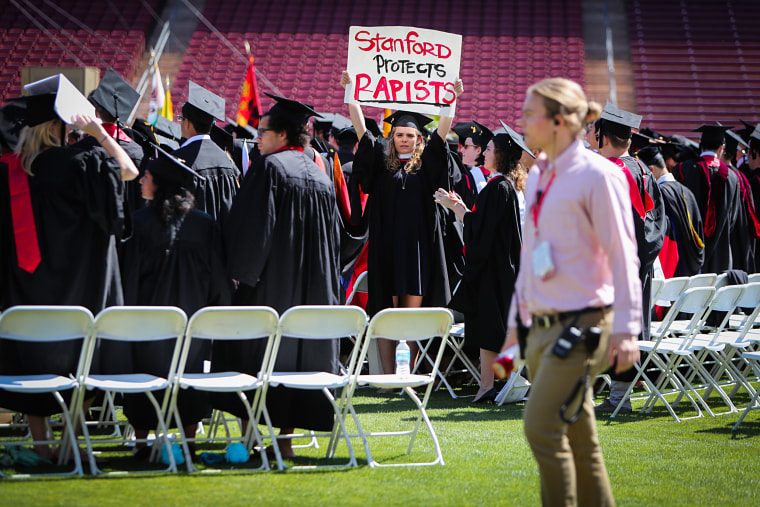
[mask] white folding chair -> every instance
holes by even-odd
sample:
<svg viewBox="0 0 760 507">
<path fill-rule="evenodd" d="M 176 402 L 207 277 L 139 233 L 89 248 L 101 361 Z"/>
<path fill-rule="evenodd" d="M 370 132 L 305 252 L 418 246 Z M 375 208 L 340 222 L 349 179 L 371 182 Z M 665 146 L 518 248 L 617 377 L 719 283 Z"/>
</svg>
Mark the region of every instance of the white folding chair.
<svg viewBox="0 0 760 507">
<path fill-rule="evenodd" d="M 718 275 L 715 273 L 702 273 L 689 277 L 689 281 L 688 288 L 703 287 L 714 287 L 718 279 Z"/>
<path fill-rule="evenodd" d="M 85 368 L 83 382 L 87 389 L 97 389 L 125 394 L 145 394 L 153 407 L 158 421 L 156 443 L 152 448 L 150 461 L 155 461 L 158 456 L 158 448 L 162 446 L 166 447 L 169 464 L 164 470 L 147 469 L 142 472 L 154 472 L 177 471 L 177 465 L 172 451 L 166 422 L 169 403 L 187 320 L 185 313 L 177 307 L 147 306 L 107 307 L 96 316 Z M 173 351 L 164 376 L 137 372 L 117 374 L 101 373 L 90 373 L 96 342 L 111 341 L 133 343 L 156 341 L 169 340 Z M 91 439 L 87 438 L 88 453 L 93 474 L 105 474 L 95 463 Z M 106 444 L 123 443 L 123 439 L 97 439 L 98 445 Z M 154 393 L 163 391 L 163 400 L 160 406 Z M 125 472 L 115 471 L 111 474 L 121 474 Z M 109 365 L 105 364 L 101 367 L 107 370 Z M 193 466 L 188 462 L 188 471 Z"/>
<path fill-rule="evenodd" d="M 410 430 L 392 431 L 365 431 L 361 424 L 353 406 L 353 391 L 350 391 L 346 405 L 353 417 L 364 445 L 369 467 L 391 466 L 443 465 L 444 462 L 437 436 L 429 419 L 426 409 L 444 350 L 446 341 L 453 322 L 453 315 L 449 310 L 441 308 L 396 308 L 383 310 L 375 315 L 370 322 L 360 356 L 360 360 L 364 357 L 371 341 L 380 338 L 395 340 L 420 341 L 441 337 L 442 342 L 428 374 L 413 373 L 405 377 L 394 374 L 368 375 L 358 375 L 358 385 L 368 385 L 379 388 L 402 389 L 416 405 L 419 414 L 414 425 Z M 396 463 L 378 463 L 371 454 L 368 438 L 386 436 L 411 436 L 406 454 L 412 453 L 417 434 L 423 420 L 427 428 L 435 449 L 435 460 L 428 462 Z M 415 392 L 414 388 L 426 386 L 425 393 L 421 401 Z"/>
<path fill-rule="evenodd" d="M 260 403 L 262 390 L 271 371 L 273 360 L 272 353 L 279 317 L 274 309 L 266 307 L 231 306 L 233 307 L 209 307 L 198 310 L 189 320 L 177 371 L 177 381 L 174 386 L 169 413 L 180 421 L 180 415 L 177 406 L 178 390 L 192 388 L 196 390 L 214 393 L 236 393 L 245 407 L 249 421 L 245 434 L 240 438 L 216 438 L 225 441 L 242 440 L 249 454 L 255 441 L 261 451 L 265 449 L 258 427 L 259 417 L 263 415 L 271 439 L 276 438 L 264 404 Z M 185 373 L 185 367 L 192 344 L 200 340 L 259 340 L 267 340 L 263 359 L 257 376 L 233 371 L 206 373 Z M 182 424 L 178 423 L 183 443 L 183 448 L 187 464 L 192 461 L 187 443 L 200 440 L 191 435 L 184 435 Z M 270 470 L 267 453 L 261 452 L 262 462 L 261 466 L 252 470 Z M 246 392 L 255 391 L 253 402 L 249 402 Z M 242 470 L 236 466 L 235 471 Z"/>
<path fill-rule="evenodd" d="M 760 282 L 760 273 L 753 273 L 748 275 L 748 283 L 755 283 Z"/>
<path fill-rule="evenodd" d="M 654 307 L 657 301 L 659 295 L 661 291 L 665 284 L 665 279 L 657 278 L 651 280 L 650 308 L 650 310 Z"/>
<path fill-rule="evenodd" d="M 281 315 L 272 356 L 276 357 L 282 337 L 306 340 L 333 340 L 351 336 L 356 340 L 348 364 L 348 372 L 338 374 L 322 371 L 303 371 L 295 372 L 273 371 L 267 382 L 272 387 L 281 386 L 292 389 L 321 391 L 332 406 L 335 416 L 333 431 L 327 434 L 319 434 L 315 432 L 276 435 L 276 439 L 290 439 L 306 437 L 326 436 L 331 438 L 325 458 L 332 457 L 335 450 L 334 439 L 342 437 L 348 446 L 349 460 L 344 464 L 293 466 L 287 468 L 332 468 L 357 466 L 354 450 L 344 421 L 343 410 L 348 394 L 348 385 L 353 381 L 363 337 L 367 324 L 367 315 L 361 308 L 354 306 L 329 306 L 305 305 L 291 308 Z M 285 468 L 278 445 L 273 445 L 279 470 Z M 340 404 L 336 401 L 331 390 L 342 389 Z M 268 391 L 267 395 L 272 395 L 272 391 Z"/>
<path fill-rule="evenodd" d="M 751 410 L 760 408 L 760 404 L 758 404 L 758 400 L 760 397 L 760 389 L 758 389 L 752 397 L 748 405 L 736 423 L 732 428 L 732 431 L 738 431 L 739 426 Z M 744 352 L 742 356 L 752 368 L 756 377 L 760 377 L 760 352 L 756 351 Z"/>
<path fill-rule="evenodd" d="M 349 295 L 346 299 L 346 305 L 351 305 L 355 296 L 359 293 L 367 293 L 369 289 L 368 276 L 368 271 L 365 271 L 358 276 L 354 283 L 353 289 Z"/>
<path fill-rule="evenodd" d="M 644 405 L 643 411 L 649 412 L 658 400 L 662 401 L 668 411 L 677 422 L 686 418 L 677 415 L 671 405 L 665 397 L 666 393 L 664 387 L 668 384 L 672 385 L 675 393 L 682 394 L 688 398 L 697 413 L 697 417 L 701 417 L 702 413 L 697 399 L 701 400 L 697 394 L 688 390 L 686 379 L 677 369 L 671 370 L 669 363 L 660 355 L 667 347 L 662 341 L 670 335 L 670 327 L 680 312 L 691 314 L 690 328 L 697 329 L 708 304 L 716 289 L 709 287 L 697 287 L 685 291 L 671 306 L 663 321 L 659 323 L 657 327 L 651 336 L 651 341 L 639 341 L 638 345 L 641 352 L 641 361 L 635 365 L 637 373 L 611 417 L 615 417 L 626 399 L 631 398 L 632 390 L 638 381 L 642 381 L 648 394 L 648 398 Z"/>
<path fill-rule="evenodd" d="M 456 323 L 452 325 L 448 338 L 442 346 L 447 347 L 452 351 L 453 356 L 444 371 L 439 372 L 439 376 L 440 382 L 436 388 L 437 391 L 443 384 L 446 388 L 453 399 L 460 397 L 454 391 L 447 378 L 452 372 L 458 360 L 464 368 L 461 371 L 466 373 L 472 377 L 479 386 L 481 379 L 480 369 L 473 363 L 464 351 L 465 341 L 465 327 L 464 323 Z"/>
<path fill-rule="evenodd" d="M 63 421 L 61 441 L 49 440 L 34 442 L 43 445 L 60 443 L 59 456 L 59 466 L 68 461 L 69 454 L 73 449 L 74 469 L 59 472 L 32 474 L 7 474 L 0 472 L 0 477 L 27 478 L 33 476 L 50 476 L 83 475 L 83 470 L 75 433 L 76 423 L 84 424 L 81 409 L 80 380 L 85 361 L 86 345 L 93 323 L 93 316 L 88 309 L 78 306 L 14 306 L 4 311 L 0 316 L 0 339 L 40 344 L 39 353 L 45 354 L 45 347 L 58 342 L 68 342 L 74 340 L 81 340 L 77 370 L 74 375 L 65 376 L 53 373 L 36 374 L 0 375 L 0 390 L 26 395 L 45 393 L 52 395 L 59 406 Z M 13 438 L 1 442 L 7 447 L 17 447 L 29 444 L 28 440 L 20 440 Z M 71 400 L 67 403 L 61 393 L 67 391 L 71 392 Z"/>
</svg>

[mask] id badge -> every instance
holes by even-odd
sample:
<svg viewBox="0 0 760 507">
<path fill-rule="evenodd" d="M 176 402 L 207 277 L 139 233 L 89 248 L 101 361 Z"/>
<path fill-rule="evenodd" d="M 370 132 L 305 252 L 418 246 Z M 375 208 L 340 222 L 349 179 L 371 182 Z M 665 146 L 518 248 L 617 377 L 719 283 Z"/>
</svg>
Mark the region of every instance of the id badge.
<svg viewBox="0 0 760 507">
<path fill-rule="evenodd" d="M 555 269 L 552 260 L 550 244 L 546 241 L 542 241 L 533 251 L 532 255 L 534 275 L 543 280 L 551 276 Z"/>
</svg>

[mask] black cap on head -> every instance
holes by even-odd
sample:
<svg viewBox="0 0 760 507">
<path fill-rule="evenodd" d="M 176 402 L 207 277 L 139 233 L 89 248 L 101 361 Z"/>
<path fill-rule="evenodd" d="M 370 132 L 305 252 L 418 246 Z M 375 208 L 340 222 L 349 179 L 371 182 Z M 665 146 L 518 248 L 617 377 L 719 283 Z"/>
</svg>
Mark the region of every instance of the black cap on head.
<svg viewBox="0 0 760 507">
<path fill-rule="evenodd" d="M 194 82 L 188 81 L 188 95 L 187 102 L 183 105 L 182 110 L 183 115 L 189 118 L 203 122 L 211 122 L 214 118 L 224 122 L 225 116 L 225 103 L 224 99 Z"/>
<path fill-rule="evenodd" d="M 20 98 L 25 102 L 27 111 L 25 121 L 27 126 L 32 127 L 54 119 L 59 118 L 55 108 L 56 98 L 56 93 L 45 93 L 43 94 L 27 96 Z"/>
<path fill-rule="evenodd" d="M 712 125 L 703 125 L 698 128 L 693 130 L 693 132 L 701 132 L 700 145 L 704 146 L 715 147 L 722 145 L 725 141 L 725 132 L 733 128 L 732 126 Z"/>
<path fill-rule="evenodd" d="M 392 125 L 392 127 L 408 127 L 415 128 L 423 135 L 427 134 L 426 125 L 433 121 L 433 119 L 425 115 L 419 113 L 406 111 L 397 111 L 384 119 L 384 121 Z"/>
<path fill-rule="evenodd" d="M 238 124 L 227 118 L 228 123 L 223 129 L 230 134 L 234 134 L 237 139 L 254 139 L 257 134 L 256 130 L 252 127 L 248 125 L 243 126 Z"/>
<path fill-rule="evenodd" d="M 143 119 L 137 118 L 132 125 L 132 131 L 134 135 L 133 139 L 145 149 L 149 148 L 149 145 L 154 145 L 158 144 L 152 125 Z"/>
<path fill-rule="evenodd" d="M 602 112 L 601 117 L 600 127 L 602 134 L 611 134 L 623 139 L 630 139 L 632 134 L 631 129 L 638 129 L 642 120 L 642 116 L 617 108 L 615 105 L 608 101 Z"/>
<path fill-rule="evenodd" d="M 20 133 L 25 124 L 26 110 L 26 105 L 25 101 L 16 100 L 8 103 L 0 109 L 0 143 L 14 151 L 17 145 Z"/>
<path fill-rule="evenodd" d="M 366 129 L 370 131 L 374 135 L 372 136 L 378 137 L 382 135 L 382 132 L 376 120 L 371 118 L 365 117 L 365 125 Z"/>
<path fill-rule="evenodd" d="M 172 140 L 178 141 L 182 138 L 181 130 L 181 126 L 177 123 L 170 120 L 162 116 L 159 116 L 154 127 L 154 131 L 159 135 Z"/>
<path fill-rule="evenodd" d="M 230 154 L 234 153 L 233 152 L 234 146 L 234 141 L 232 135 L 225 130 L 214 125 L 210 132 L 210 136 L 213 141 L 223 150 Z"/>
<path fill-rule="evenodd" d="M 755 141 L 760 141 L 760 124 L 758 124 L 754 129 L 751 134 L 750 137 L 750 142 Z"/>
<path fill-rule="evenodd" d="M 349 142 L 354 143 L 358 142 L 358 137 L 355 129 L 352 125 L 338 130 L 333 135 L 338 141 L 340 143 L 347 143 Z"/>
<path fill-rule="evenodd" d="M 647 146 L 642 148 L 636 153 L 636 157 L 640 159 L 646 166 L 653 165 L 659 167 L 664 167 L 665 163 L 664 158 L 657 146 L 653 145 L 651 146 Z"/>
<path fill-rule="evenodd" d="M 330 129 L 331 135 L 336 136 L 337 132 L 352 126 L 351 120 L 337 113 L 332 116 L 333 118 L 332 125 Z"/>
<path fill-rule="evenodd" d="M 725 132 L 726 153 L 732 158 L 741 145 L 743 149 L 749 147 L 748 143 L 743 140 L 738 134 L 730 130 Z"/>
<path fill-rule="evenodd" d="M 494 133 L 484 125 L 474 120 L 467 122 L 459 122 L 451 129 L 459 136 L 459 144 L 464 145 L 467 138 L 471 138 L 474 144 L 481 147 L 484 151 L 488 143 L 493 137 Z"/>
<path fill-rule="evenodd" d="M 646 127 L 648 128 L 643 128 L 639 129 L 639 134 L 647 136 L 655 140 L 665 141 L 665 137 L 660 133 L 655 131 L 650 128 Z"/>
<path fill-rule="evenodd" d="M 175 157 L 163 149 L 159 146 L 154 144 L 158 157 L 148 163 L 146 169 L 152 173 L 167 181 L 175 183 L 187 189 L 193 189 L 197 180 L 205 180 L 205 178 L 194 171 L 181 160 Z"/>
<path fill-rule="evenodd" d="M 639 132 L 633 132 L 631 136 L 631 145 L 634 150 L 640 150 L 649 146 L 656 143 L 657 141 L 649 136 L 643 134 Z"/>
<path fill-rule="evenodd" d="M 91 94 L 90 100 L 105 110 L 115 118 L 127 118 L 139 100 L 140 96 L 138 92 L 117 73 L 111 68 L 109 68 L 98 86 Z"/>
<path fill-rule="evenodd" d="M 498 131 L 494 134 L 493 141 L 495 145 L 500 145 L 503 151 L 507 151 L 510 146 L 516 146 L 529 154 L 532 158 L 536 158 L 531 151 L 526 145 L 522 136 L 515 131 L 501 120 L 499 120 L 503 130 Z"/>
<path fill-rule="evenodd" d="M 330 129 L 333 123 L 334 118 L 336 114 L 325 112 L 320 112 L 318 117 L 315 117 L 313 123 L 315 128 L 320 129 Z M 274 96 L 271 97 L 274 98 Z"/>
<path fill-rule="evenodd" d="M 744 128 L 737 130 L 737 133 L 744 141 L 748 143 L 755 128 L 755 126 L 743 120 L 739 120 L 744 126 Z"/>
<path fill-rule="evenodd" d="M 265 92 L 265 95 L 275 100 L 275 103 L 266 114 L 277 114 L 285 117 L 294 123 L 300 125 L 304 125 L 310 117 L 322 118 L 320 114 L 316 112 L 313 108 L 299 101 L 278 96 Z"/>
</svg>

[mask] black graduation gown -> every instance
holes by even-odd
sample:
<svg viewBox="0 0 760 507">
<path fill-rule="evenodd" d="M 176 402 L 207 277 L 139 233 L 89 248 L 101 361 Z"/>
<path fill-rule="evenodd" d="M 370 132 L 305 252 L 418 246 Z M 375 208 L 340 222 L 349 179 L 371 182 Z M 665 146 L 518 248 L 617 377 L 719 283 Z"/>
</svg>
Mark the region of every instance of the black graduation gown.
<svg viewBox="0 0 760 507">
<path fill-rule="evenodd" d="M 710 200 L 715 204 L 715 229 L 710 237 L 705 229 L 705 259 L 703 264 L 702 273 L 720 273 L 733 268 L 731 247 L 730 243 L 731 231 L 735 226 L 739 209 L 740 193 L 738 177 L 721 162 L 719 168 L 709 168 L 711 185 Z M 703 170 L 707 166 L 708 162 L 705 157 L 701 157 L 696 161 L 689 161 L 678 164 L 674 167 L 672 172 L 675 177 L 692 191 L 698 203 L 705 228 L 707 229 L 708 189 Z M 726 181 L 719 181 L 721 172 L 727 174 Z"/>
<path fill-rule="evenodd" d="M 233 301 L 239 305 L 268 305 L 281 314 L 291 307 L 304 304 L 323 305 L 338 304 L 340 300 L 339 267 L 339 218 L 333 185 L 325 173 L 313 162 L 311 157 L 297 150 L 285 150 L 259 157 L 254 162 L 236 198 L 223 230 L 230 277 L 241 282 Z M 295 427 L 316 430 L 331 430 L 334 420 L 332 408 L 321 392 L 295 391 L 279 387 L 269 391 L 267 405 L 273 424 L 282 428 Z M 283 337 L 275 367 L 276 371 L 338 371 L 338 340 L 312 342 Z M 257 374 L 263 354 L 263 343 L 236 342 L 214 344 L 212 367 L 214 371 L 234 370 Z M 235 396 L 213 396 L 215 406 L 241 417 L 246 415 Z"/>
<path fill-rule="evenodd" d="M 704 259 L 704 230 L 701 216 L 697 202 L 692 192 L 684 185 L 676 181 L 664 181 L 659 185 L 665 206 L 665 210 L 669 220 L 668 236 L 676 242 L 679 259 L 674 276 L 691 276 L 700 273 Z M 692 230 L 697 234 L 703 246 L 699 246 L 694 237 Z"/>
<path fill-rule="evenodd" d="M 10 205 L 7 166 L 0 162 L 0 237 L 3 245 L 0 268 L 0 309 L 15 305 L 81 305 L 96 313 L 108 306 L 124 304 L 115 239 L 122 234 L 124 223 L 123 199 L 124 189 L 118 164 L 100 148 L 87 151 L 69 147 L 47 148 L 32 163 L 33 176 L 28 178 L 41 261 L 33 274 L 18 268 Z M 27 343 L 0 342 L 0 371 L 12 374 L 56 373 L 66 376 L 75 372 L 79 357 L 79 343 L 62 343 L 43 346 L 46 354 L 38 354 L 39 346 Z M 48 415 L 61 411 L 50 395 L 43 395 L 20 398 L 10 393 L 0 391 L 0 406 L 35 415 Z"/>
<path fill-rule="evenodd" d="M 369 230 L 368 276 L 369 287 L 367 311 L 371 316 L 385 308 L 392 307 L 394 274 L 393 255 L 395 233 L 394 226 L 398 194 L 403 191 L 393 173 L 385 168 L 384 144 L 377 141 L 371 133 L 367 132 L 360 141 L 353 165 L 353 174 L 360 184 L 363 191 L 368 194 Z M 435 132 L 423 151 L 421 168 L 417 171 L 422 185 L 422 203 L 428 238 L 423 239 L 431 245 L 430 271 L 431 275 L 423 303 L 427 307 L 446 306 L 451 296 L 443 229 L 443 208 L 435 203 L 432 196 L 438 188 L 451 189 L 448 159 L 448 146 Z"/>
<path fill-rule="evenodd" d="M 760 204 L 760 171 L 750 169 L 749 164 L 746 162 L 739 167 L 740 172 L 746 176 L 752 195 L 753 203 L 755 206 L 756 218 L 758 212 L 757 208 Z M 760 248 L 756 243 L 755 254 L 755 272 L 760 272 Z"/>
<path fill-rule="evenodd" d="M 731 231 L 730 238 L 732 257 L 732 269 L 752 273 L 756 272 L 755 253 L 757 234 L 753 217 L 755 209 L 751 187 L 745 175 L 732 165 L 728 165 L 729 169 L 736 175 L 739 185 L 739 203 L 736 222 L 734 227 Z"/>
<path fill-rule="evenodd" d="M 136 142 L 117 139 L 117 143 L 127 154 L 138 169 L 139 173 L 138 177 L 130 181 L 124 182 L 125 189 L 124 193 L 125 207 L 125 214 L 128 216 L 135 211 L 142 208 L 146 205 L 146 201 L 142 198 L 141 187 L 139 180 L 143 176 L 147 162 L 143 147 Z M 91 136 L 87 136 L 73 146 L 84 150 L 88 150 L 101 146 L 95 137 Z"/>
<path fill-rule="evenodd" d="M 506 335 L 508 314 L 519 266 L 522 236 L 517 192 L 503 175 L 497 175 L 480 191 L 472 211 L 464 216 L 465 265 L 462 280 L 450 303 L 451 307 L 465 313 L 466 347 L 473 352 L 480 348 L 496 352 L 501 349 Z"/>
<path fill-rule="evenodd" d="M 341 271 L 341 278 L 345 286 L 350 280 L 354 266 L 365 246 L 369 237 L 368 220 L 368 213 L 363 212 L 361 200 L 361 191 L 358 181 L 353 175 L 353 160 L 341 165 L 348 191 L 351 213 L 348 223 L 342 219 L 340 249 L 341 257 L 340 261 Z"/>
<path fill-rule="evenodd" d="M 177 306 L 190 316 L 201 307 L 230 304 L 231 282 L 227 275 L 222 256 L 221 233 L 209 214 L 192 209 L 180 224 L 172 224 L 168 227 L 162 223 L 155 207 L 150 206 L 133 214 L 133 235 L 124 243 L 122 265 L 125 303 L 129 305 Z M 171 342 L 164 342 L 134 344 L 125 354 L 119 367 L 129 366 L 130 370 L 162 376 L 167 374 L 173 350 Z M 157 423 L 152 406 L 144 395 L 126 395 L 124 402 L 124 410 L 132 425 L 139 429 L 154 429 Z M 205 393 L 188 390 L 180 390 L 178 402 L 183 424 L 191 424 L 208 415 L 208 397 Z M 195 373 L 203 372 L 203 360 L 210 358 L 210 342 L 198 341 L 191 349 L 185 371 Z"/>
<path fill-rule="evenodd" d="M 478 192 L 477 185 L 471 173 L 472 166 L 463 163 L 459 154 L 450 153 L 450 164 L 455 165 L 458 170 L 460 177 L 455 181 L 453 181 L 453 189 L 462 199 L 466 207 L 470 210 L 474 206 Z"/>
<path fill-rule="evenodd" d="M 239 187 L 240 172 L 224 151 L 210 139 L 204 139 L 199 141 L 195 141 L 172 152 L 172 155 L 182 160 L 200 175 L 204 177 L 206 181 L 198 180 L 194 183 L 195 208 L 212 216 L 222 228 Z"/>
<path fill-rule="evenodd" d="M 642 308 L 649 308 L 651 296 L 651 282 L 653 275 L 653 266 L 662 248 L 667 227 L 666 217 L 663 199 L 656 181 L 651 171 L 636 158 L 624 155 L 621 159 L 629 170 L 637 184 L 638 190 L 644 204 L 647 193 L 652 198 L 653 208 L 646 212 L 645 220 L 642 220 L 637 211 L 632 207 L 640 266 L 640 278 L 642 285 Z M 651 320 L 651 316 L 648 311 L 643 311 L 642 334 L 639 339 L 648 340 Z"/>
</svg>

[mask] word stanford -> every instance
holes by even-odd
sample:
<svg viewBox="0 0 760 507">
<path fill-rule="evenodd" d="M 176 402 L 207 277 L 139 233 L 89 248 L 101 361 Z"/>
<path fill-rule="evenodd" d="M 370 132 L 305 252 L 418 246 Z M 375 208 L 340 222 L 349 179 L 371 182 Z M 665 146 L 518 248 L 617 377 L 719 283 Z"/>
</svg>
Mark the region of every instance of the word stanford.
<svg viewBox="0 0 760 507">
<path fill-rule="evenodd" d="M 353 80 L 353 86 L 345 98 L 346 102 L 357 103 L 376 107 L 400 109 L 435 115 L 444 113 L 452 115 L 455 102 L 454 84 L 458 78 L 461 54 L 461 36 L 440 31 L 409 27 L 392 26 L 388 27 L 350 27 L 347 69 Z"/>
</svg>

